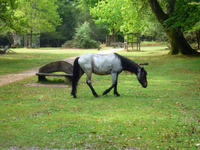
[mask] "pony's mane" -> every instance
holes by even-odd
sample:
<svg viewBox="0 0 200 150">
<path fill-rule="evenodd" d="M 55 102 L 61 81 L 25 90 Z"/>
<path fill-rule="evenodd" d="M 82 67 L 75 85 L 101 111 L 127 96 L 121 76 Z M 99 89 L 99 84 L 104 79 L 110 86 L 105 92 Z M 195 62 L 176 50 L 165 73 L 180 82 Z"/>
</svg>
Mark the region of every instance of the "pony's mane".
<svg viewBox="0 0 200 150">
<path fill-rule="evenodd" d="M 140 66 L 131 60 L 127 58 L 116 53 L 114 53 L 121 61 L 122 66 L 123 70 L 124 70 L 137 74 L 139 69 L 142 68 Z"/>
</svg>

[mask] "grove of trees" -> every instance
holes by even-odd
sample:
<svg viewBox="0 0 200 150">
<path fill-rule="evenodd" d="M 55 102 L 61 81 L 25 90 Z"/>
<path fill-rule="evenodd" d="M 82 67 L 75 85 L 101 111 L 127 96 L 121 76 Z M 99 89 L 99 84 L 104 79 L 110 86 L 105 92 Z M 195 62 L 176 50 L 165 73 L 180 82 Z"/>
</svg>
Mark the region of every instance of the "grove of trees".
<svg viewBox="0 0 200 150">
<path fill-rule="evenodd" d="M 128 33 L 139 33 L 144 36 L 150 36 L 156 39 L 164 39 L 167 37 L 170 47 L 170 54 L 176 55 L 180 53 L 185 55 L 196 54 L 197 52 L 190 44 L 186 35 L 191 35 L 192 39 L 191 41 L 196 42 L 199 49 L 200 45 L 200 4 L 199 0 L 0 0 L 0 45 L 5 45 L 9 43 L 15 45 L 19 44 L 22 46 L 30 47 L 34 46 L 35 41 L 34 36 L 39 37 L 40 46 L 61 46 L 66 42 L 74 45 L 78 47 L 92 47 L 89 45 L 98 46 L 98 42 L 105 42 L 107 37 L 111 37 L 114 42 L 120 37 L 123 38 Z M 85 36 L 80 37 L 80 35 L 86 35 Z M 21 43 L 18 41 L 24 41 Z"/>
</svg>

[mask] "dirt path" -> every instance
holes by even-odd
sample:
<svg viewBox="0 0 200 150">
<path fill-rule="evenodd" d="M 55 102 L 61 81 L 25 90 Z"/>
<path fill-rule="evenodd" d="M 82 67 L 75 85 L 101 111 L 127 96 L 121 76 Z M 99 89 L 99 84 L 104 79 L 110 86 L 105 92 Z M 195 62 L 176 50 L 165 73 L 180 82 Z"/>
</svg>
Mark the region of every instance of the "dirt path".
<svg viewBox="0 0 200 150">
<path fill-rule="evenodd" d="M 37 70 L 41 67 L 36 67 L 38 68 L 33 68 L 29 70 L 21 72 L 22 73 L 16 73 L 4 75 L 0 75 L 0 86 L 6 85 L 17 81 L 22 80 L 31 76 L 33 76 L 39 71 Z M 113 52 L 124 50 L 121 48 L 119 49 L 115 49 L 107 50 L 99 51 L 96 53 L 102 54 L 114 53 Z M 66 61 L 70 63 L 74 63 L 73 62 L 76 57 L 71 57 L 69 58 L 64 59 L 62 60 Z"/>
</svg>

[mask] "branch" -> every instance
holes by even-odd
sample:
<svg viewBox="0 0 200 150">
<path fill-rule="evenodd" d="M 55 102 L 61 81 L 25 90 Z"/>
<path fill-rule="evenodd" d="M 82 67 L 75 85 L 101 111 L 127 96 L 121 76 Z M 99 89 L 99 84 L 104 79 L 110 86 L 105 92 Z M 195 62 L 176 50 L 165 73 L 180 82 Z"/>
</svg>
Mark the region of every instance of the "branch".
<svg viewBox="0 0 200 150">
<path fill-rule="evenodd" d="M 145 63 L 138 63 L 138 65 L 149 65 L 149 63 L 147 62 L 143 62 Z"/>
<path fill-rule="evenodd" d="M 175 0 L 168 0 L 167 7 L 167 14 L 170 16 L 174 10 L 175 2 Z"/>
<path fill-rule="evenodd" d="M 168 19 L 170 17 L 166 14 L 165 14 L 158 1 L 156 0 L 148 0 L 151 8 L 153 12 L 157 18 L 159 22 L 163 25 L 164 21 Z"/>
</svg>

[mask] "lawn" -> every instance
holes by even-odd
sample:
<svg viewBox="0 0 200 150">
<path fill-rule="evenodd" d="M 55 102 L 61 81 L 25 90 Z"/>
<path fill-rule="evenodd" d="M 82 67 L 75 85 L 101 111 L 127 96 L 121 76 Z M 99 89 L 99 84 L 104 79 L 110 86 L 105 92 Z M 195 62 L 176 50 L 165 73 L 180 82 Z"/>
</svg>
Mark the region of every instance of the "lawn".
<svg viewBox="0 0 200 150">
<path fill-rule="evenodd" d="M 22 81 L 5 86 L 0 88 L 0 149 L 16 148 L 21 149 L 32 148 L 51 149 L 55 148 L 60 149 L 132 149 L 136 148 L 141 149 L 200 149 L 200 74 L 200 57 L 172 56 L 168 56 L 166 50 L 154 47 L 149 49 L 147 47 L 140 52 L 119 52 L 124 56 L 128 57 L 136 62 L 149 62 L 149 66 L 144 66 L 148 73 L 148 86 L 145 90 L 138 82 L 135 75 L 126 72 L 120 73 L 118 90 L 121 95 L 120 97 L 114 97 L 112 91 L 106 96 L 94 97 L 85 83 L 85 76 L 82 77 L 79 83 L 77 99 L 73 99 L 70 94 L 71 88 L 39 87 L 26 87 L 25 85 L 29 83 L 37 83 L 37 77 L 32 77 Z M 111 76 L 101 76 L 93 75 L 93 86 L 99 95 L 111 84 Z"/>
<path fill-rule="evenodd" d="M 95 52 L 98 50 L 94 49 L 88 50 L 74 49 L 70 49 L 52 48 L 48 48 L 32 49 L 21 48 L 17 49 L 12 49 L 12 52 L 8 54 L 4 55 L 0 55 L 0 75 L 12 73 L 19 72 L 36 67 L 38 67 L 53 61 L 56 61 L 61 60 L 68 57 L 73 57 L 79 55 L 83 53 L 91 52 Z"/>
</svg>

